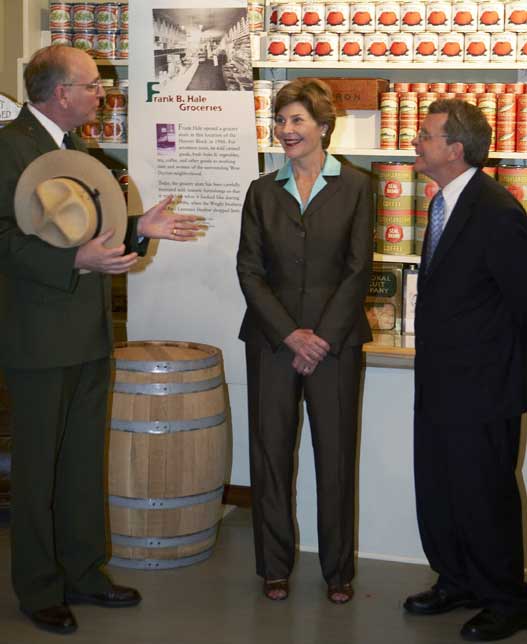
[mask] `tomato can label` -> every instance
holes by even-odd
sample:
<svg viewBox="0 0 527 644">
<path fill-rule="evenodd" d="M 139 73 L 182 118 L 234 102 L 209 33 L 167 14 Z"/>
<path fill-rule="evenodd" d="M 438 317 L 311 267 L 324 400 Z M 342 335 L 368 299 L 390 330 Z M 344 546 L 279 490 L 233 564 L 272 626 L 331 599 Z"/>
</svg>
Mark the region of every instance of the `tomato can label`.
<svg viewBox="0 0 527 644">
<path fill-rule="evenodd" d="M 465 44 L 464 61 L 469 63 L 490 62 L 490 34 L 482 31 L 479 31 L 471 34 L 465 34 Z"/>
<path fill-rule="evenodd" d="M 467 92 L 470 92 L 478 94 L 482 94 L 486 92 L 486 84 L 481 82 L 476 82 L 472 83 L 468 83 L 466 88 Z"/>
<path fill-rule="evenodd" d="M 451 32 L 451 26 L 452 6 L 450 2 L 440 1 L 442 2 L 431 2 L 427 3 L 426 18 L 426 30 L 440 33 L 439 32 Z"/>
<path fill-rule="evenodd" d="M 314 34 L 314 61 L 337 61 L 339 54 L 339 38 L 338 34 L 325 32 L 324 34 Z"/>
<path fill-rule="evenodd" d="M 504 30 L 504 6 L 503 2 L 481 2 L 478 6 L 478 30 L 486 32 L 500 32 Z"/>
<path fill-rule="evenodd" d="M 268 61 L 274 61 L 279 60 L 288 61 L 290 58 L 290 38 L 289 34 L 279 33 L 273 33 L 269 35 L 267 42 L 266 57 Z"/>
<path fill-rule="evenodd" d="M 323 33 L 325 30 L 325 4 L 320 2 L 316 3 L 304 3 L 302 6 L 302 31 L 313 33 Z"/>
<path fill-rule="evenodd" d="M 515 33 L 511 32 L 501 32 L 499 33 L 492 33 L 490 46 L 491 50 L 491 62 L 516 62 L 516 57 L 517 37 Z"/>
<path fill-rule="evenodd" d="M 314 36 L 310 33 L 304 32 L 299 34 L 292 34 L 290 41 L 290 59 L 293 61 L 302 61 L 311 60 L 313 56 L 314 46 Z"/>
<path fill-rule="evenodd" d="M 389 62 L 411 62 L 413 59 L 413 48 L 414 38 L 413 34 L 405 32 L 400 32 L 396 33 L 390 34 L 389 39 L 389 49 L 387 57 Z"/>
<path fill-rule="evenodd" d="M 426 27 L 426 3 L 422 2 L 404 2 L 401 4 L 400 15 L 400 29 L 404 32 L 416 33 L 425 31 Z"/>
<path fill-rule="evenodd" d="M 269 22 L 268 31 L 272 32 L 278 30 L 278 12 L 279 2 L 272 2 L 269 7 L 269 11 L 268 14 L 269 18 Z"/>
<path fill-rule="evenodd" d="M 67 2 L 51 2 L 49 8 L 49 26 L 50 30 L 63 30 L 67 31 L 71 29 L 71 14 L 72 4 Z"/>
<path fill-rule="evenodd" d="M 350 29 L 350 7 L 349 3 L 342 3 L 330 3 L 326 4 L 325 19 L 326 31 L 333 33 L 347 33 Z"/>
<path fill-rule="evenodd" d="M 452 6 L 452 31 L 468 33 L 477 31 L 478 25 L 478 3 L 469 1 L 461 1 L 459 2 L 454 2 Z"/>
<path fill-rule="evenodd" d="M 511 2 L 507 2 L 505 6 L 505 29 L 508 31 L 523 33 L 527 32 L 527 2 L 523 1 L 513 1 Z"/>
<path fill-rule="evenodd" d="M 375 20 L 375 2 L 353 2 L 350 7 L 350 29 L 352 32 L 367 33 L 372 33 L 376 31 Z"/>
<path fill-rule="evenodd" d="M 381 2 L 376 5 L 376 28 L 379 32 L 390 33 L 394 33 L 400 31 L 400 6 L 399 2 L 389 2 Z"/>
<path fill-rule="evenodd" d="M 89 29 L 93 29 L 95 26 L 95 3 L 83 2 L 74 3 L 72 9 L 72 26 L 75 31 L 83 31 Z"/>
<path fill-rule="evenodd" d="M 439 34 L 438 41 L 438 62 L 462 62 L 464 57 L 464 34 L 457 32 L 444 33 Z"/>
<path fill-rule="evenodd" d="M 438 34 L 434 32 L 424 32 L 422 33 L 415 34 L 414 39 L 414 62 L 436 62 L 438 58 Z"/>
<path fill-rule="evenodd" d="M 339 38 L 339 59 L 342 61 L 362 61 L 364 56 L 364 38 L 363 34 L 357 33 L 351 33 L 347 34 L 341 34 Z"/>
<path fill-rule="evenodd" d="M 377 32 L 364 35 L 364 60 L 368 62 L 385 62 L 387 59 L 387 55 L 389 48 L 389 36 L 387 33 Z"/>
<path fill-rule="evenodd" d="M 288 4 L 281 4 L 277 5 L 277 28 L 279 32 L 293 33 L 297 33 L 301 31 L 301 4 L 286 3 Z"/>
</svg>

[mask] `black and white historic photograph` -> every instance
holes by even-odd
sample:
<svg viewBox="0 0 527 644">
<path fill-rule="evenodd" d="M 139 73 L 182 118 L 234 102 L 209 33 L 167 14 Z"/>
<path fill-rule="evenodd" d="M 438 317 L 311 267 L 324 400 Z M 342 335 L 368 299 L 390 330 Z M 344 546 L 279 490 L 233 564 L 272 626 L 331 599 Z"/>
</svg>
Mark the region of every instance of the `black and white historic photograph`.
<svg viewBox="0 0 527 644">
<path fill-rule="evenodd" d="M 163 91 L 252 91 L 253 87 L 247 10 L 234 8 L 169 9 L 153 9 L 155 76 Z"/>
</svg>

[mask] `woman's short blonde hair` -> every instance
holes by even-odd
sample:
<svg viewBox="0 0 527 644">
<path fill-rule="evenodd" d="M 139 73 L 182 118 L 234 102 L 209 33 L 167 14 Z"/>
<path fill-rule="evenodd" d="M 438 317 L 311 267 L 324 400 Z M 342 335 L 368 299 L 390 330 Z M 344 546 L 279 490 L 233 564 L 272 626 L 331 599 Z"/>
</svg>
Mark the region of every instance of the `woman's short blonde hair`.
<svg viewBox="0 0 527 644">
<path fill-rule="evenodd" d="M 313 78 L 297 78 L 281 88 L 276 97 L 274 109 L 275 118 L 283 107 L 295 102 L 300 102 L 319 125 L 325 125 L 327 129 L 325 134 L 322 139 L 322 146 L 324 150 L 329 146 L 332 134 L 334 130 L 336 121 L 336 111 L 333 102 L 332 92 L 329 86 L 321 80 Z"/>
</svg>

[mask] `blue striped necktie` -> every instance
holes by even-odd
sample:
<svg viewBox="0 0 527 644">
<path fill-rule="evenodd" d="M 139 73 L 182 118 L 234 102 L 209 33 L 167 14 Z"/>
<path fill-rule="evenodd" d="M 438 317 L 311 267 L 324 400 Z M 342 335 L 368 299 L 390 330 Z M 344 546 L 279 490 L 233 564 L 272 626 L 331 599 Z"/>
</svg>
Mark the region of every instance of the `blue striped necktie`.
<svg viewBox="0 0 527 644">
<path fill-rule="evenodd" d="M 439 190 L 434 199 L 432 205 L 430 217 L 427 248 L 426 255 L 426 269 L 430 266 L 431 261 L 443 231 L 445 215 L 445 202 L 442 191 Z"/>
</svg>

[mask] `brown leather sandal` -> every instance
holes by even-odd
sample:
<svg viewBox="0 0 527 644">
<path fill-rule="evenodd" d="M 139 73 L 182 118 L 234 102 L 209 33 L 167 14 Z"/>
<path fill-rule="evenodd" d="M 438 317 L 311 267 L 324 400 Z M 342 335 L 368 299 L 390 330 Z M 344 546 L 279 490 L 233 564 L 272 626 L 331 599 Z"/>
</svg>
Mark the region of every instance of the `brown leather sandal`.
<svg viewBox="0 0 527 644">
<path fill-rule="evenodd" d="M 282 601 L 287 599 L 289 592 L 288 579 L 280 579 L 278 580 L 264 580 L 263 587 L 263 591 L 265 596 L 269 599 L 273 601 Z"/>
<path fill-rule="evenodd" d="M 352 599 L 354 593 L 350 582 L 338 585 L 328 585 L 327 596 L 329 600 L 333 603 L 338 604 L 344 604 L 348 602 Z M 341 598 L 336 595 L 341 595 L 346 596 Z"/>
</svg>

